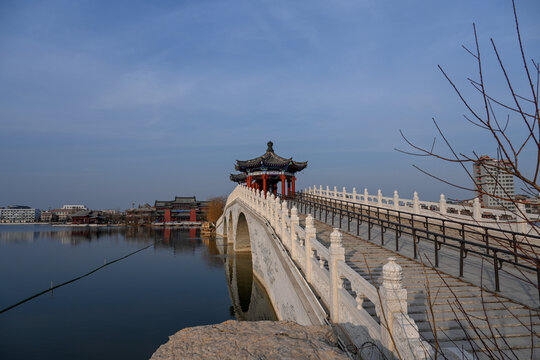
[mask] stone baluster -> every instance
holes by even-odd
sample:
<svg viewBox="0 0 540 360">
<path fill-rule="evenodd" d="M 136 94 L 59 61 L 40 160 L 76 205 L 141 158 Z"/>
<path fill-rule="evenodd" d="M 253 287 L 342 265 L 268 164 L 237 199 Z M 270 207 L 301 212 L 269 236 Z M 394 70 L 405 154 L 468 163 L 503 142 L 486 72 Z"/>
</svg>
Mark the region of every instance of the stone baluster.
<svg viewBox="0 0 540 360">
<path fill-rule="evenodd" d="M 476 221 L 480 221 L 481 219 L 481 206 L 478 197 L 475 197 L 473 201 L 473 219 Z"/>
<path fill-rule="evenodd" d="M 257 202 L 257 212 L 258 214 L 262 214 L 262 202 L 261 197 L 262 199 L 262 194 L 261 190 L 257 190 L 256 200 Z"/>
<path fill-rule="evenodd" d="M 394 201 L 394 208 L 395 210 L 399 210 L 400 206 L 399 205 L 399 197 L 398 192 L 396 189 L 394 192 L 393 203 Z"/>
<path fill-rule="evenodd" d="M 284 200 L 281 205 L 281 236 L 282 242 L 287 248 L 289 243 L 288 239 L 287 228 L 287 222 L 289 214 L 288 213 L 288 209 L 287 202 Z"/>
<path fill-rule="evenodd" d="M 440 195 L 439 208 L 439 212 L 442 214 L 447 214 L 447 207 L 446 200 L 444 194 L 442 194 Z"/>
<path fill-rule="evenodd" d="M 269 215 L 270 211 L 269 206 L 269 202 L 268 200 L 270 196 L 271 195 L 269 191 L 266 193 L 266 197 L 263 200 L 265 212 L 264 210 L 264 217 L 267 219 L 269 219 Z"/>
<path fill-rule="evenodd" d="M 270 219 L 269 219 L 272 225 L 272 227 L 276 228 L 276 224 L 275 220 L 276 216 L 276 207 L 275 205 L 276 199 L 275 195 L 272 194 L 269 200 L 270 204 L 270 208 L 271 210 L 270 215 Z"/>
<path fill-rule="evenodd" d="M 527 219 L 525 204 L 521 203 L 518 203 L 517 206 L 518 209 L 517 214 L 517 219 L 519 222 L 518 231 L 524 234 L 527 234 L 529 229 L 527 228 L 529 227 Z"/>
<path fill-rule="evenodd" d="M 387 262 L 383 267 L 383 283 L 379 290 L 381 304 L 378 315 L 381 322 L 381 338 L 383 346 L 391 352 L 395 352 L 394 342 L 390 333 L 393 328 L 394 315 L 399 314 L 407 315 L 407 290 L 402 287 L 402 269 L 400 265 L 395 262 L 396 258 L 390 257 Z"/>
<path fill-rule="evenodd" d="M 330 314 L 331 320 L 335 323 L 340 323 L 339 314 L 339 292 L 341 284 L 341 280 L 338 271 L 338 261 L 345 261 L 345 251 L 342 245 L 342 233 L 336 227 L 330 235 L 329 260 L 328 267 L 329 265 L 330 283 Z"/>
<path fill-rule="evenodd" d="M 346 187 L 343 187 L 343 192 L 342 190 L 343 194 L 343 199 L 346 200 L 347 198 Z"/>
<path fill-rule="evenodd" d="M 367 205 L 369 204 L 368 197 L 369 196 L 367 188 L 365 188 L 364 191 L 364 204 Z"/>
<path fill-rule="evenodd" d="M 305 257 L 306 263 L 305 274 L 307 282 L 311 284 L 312 272 L 312 263 L 313 251 L 311 245 L 311 241 L 316 238 L 316 230 L 314 226 L 313 218 L 311 214 L 309 214 L 306 219 L 305 234 Z"/>
<path fill-rule="evenodd" d="M 292 259 L 296 259 L 296 244 L 297 238 L 296 227 L 299 223 L 299 219 L 296 206 L 292 206 L 294 207 L 291 209 L 290 234 L 290 245 L 291 245 L 290 249 L 291 257 Z"/>
<path fill-rule="evenodd" d="M 330 197 L 330 192 L 328 184 L 326 187 L 326 196 L 329 197 Z"/>
<path fill-rule="evenodd" d="M 274 201 L 274 228 L 277 230 L 275 231 L 279 231 L 280 225 L 280 218 L 281 202 L 279 198 L 280 197 L 276 197 Z"/>
<path fill-rule="evenodd" d="M 333 197 L 336 198 L 338 197 L 337 187 L 335 186 L 334 185 Z"/>
<path fill-rule="evenodd" d="M 420 212 L 419 200 L 418 193 L 416 192 L 414 192 L 413 197 L 413 211 L 415 214 L 419 214 Z"/>
<path fill-rule="evenodd" d="M 382 207 L 382 193 L 381 189 L 378 189 L 377 198 L 378 206 L 381 207 Z"/>
<path fill-rule="evenodd" d="M 355 292 L 356 308 L 360 310 L 363 309 L 363 303 L 366 297 L 361 291 L 361 287 L 360 286 L 356 286 L 353 284 L 351 284 L 353 291 Z"/>
</svg>

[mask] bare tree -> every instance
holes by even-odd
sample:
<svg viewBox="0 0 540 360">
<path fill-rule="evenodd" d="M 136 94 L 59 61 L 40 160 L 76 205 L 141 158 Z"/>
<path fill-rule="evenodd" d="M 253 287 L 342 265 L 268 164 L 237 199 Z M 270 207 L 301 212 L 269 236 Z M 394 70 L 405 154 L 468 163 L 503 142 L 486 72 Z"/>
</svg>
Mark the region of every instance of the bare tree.
<svg viewBox="0 0 540 360">
<path fill-rule="evenodd" d="M 412 165 L 425 174 L 454 187 L 472 192 L 477 196 L 486 195 L 498 200 L 501 206 L 514 213 L 518 221 L 528 221 L 534 231 L 539 235 L 539 228 L 527 217 L 523 205 L 536 205 L 526 198 L 517 198 L 507 191 L 500 181 L 500 174 L 508 174 L 516 178 L 523 185 L 522 189 L 530 198 L 537 199 L 540 192 L 538 180 L 540 169 L 540 154 L 539 93 L 540 71 L 539 63 L 527 57 L 520 30 L 515 0 L 512 0 L 516 37 L 522 69 L 511 71 L 506 66 L 494 40 L 490 39 L 492 53 L 505 80 L 505 85 L 508 91 L 508 101 L 498 98 L 488 89 L 485 78 L 484 57 L 480 48 L 475 24 L 473 24 L 474 40 L 474 48 L 462 47 L 475 61 L 477 69 L 476 78 L 466 78 L 479 97 L 479 106 L 474 106 L 475 99 L 467 98 L 447 72 L 439 65 L 439 69 L 450 84 L 467 111 L 463 116 L 465 121 L 480 129 L 484 135 L 483 139 L 493 141 L 496 161 L 488 163 L 481 161 L 482 157 L 473 149 L 469 149 L 465 152 L 457 149 L 445 133 L 436 119 L 432 119 L 438 135 L 444 145 L 442 149 L 436 146 L 437 135 L 429 146 L 421 146 L 411 140 L 400 130 L 401 135 L 412 150 L 396 150 L 410 155 L 431 157 L 446 162 L 459 165 L 473 184 L 469 186 L 449 181 L 417 166 Z M 495 185 L 486 188 L 484 181 L 479 182 L 471 170 L 474 162 L 487 173 L 485 181 Z M 536 164 L 532 165 L 523 159 L 531 153 L 536 157 Z M 525 82 L 524 93 L 519 93 L 517 84 L 521 82 Z M 517 78 L 515 73 L 522 74 L 524 79 Z"/>
</svg>

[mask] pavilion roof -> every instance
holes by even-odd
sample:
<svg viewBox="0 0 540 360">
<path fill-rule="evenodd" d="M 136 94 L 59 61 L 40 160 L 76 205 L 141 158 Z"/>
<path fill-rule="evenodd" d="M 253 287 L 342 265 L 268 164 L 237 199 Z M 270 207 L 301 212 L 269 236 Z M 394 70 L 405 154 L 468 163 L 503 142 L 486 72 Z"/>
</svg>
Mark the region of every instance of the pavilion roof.
<svg viewBox="0 0 540 360">
<path fill-rule="evenodd" d="M 230 174 L 230 180 L 234 182 L 241 183 L 245 182 L 247 178 L 247 175 L 244 173 L 240 173 L 238 174 Z"/>
<path fill-rule="evenodd" d="M 246 173 L 249 171 L 260 169 L 270 169 L 274 170 L 277 169 L 294 173 L 302 170 L 307 167 L 308 162 L 298 162 L 291 159 L 293 158 L 284 158 L 274 153 L 273 144 L 270 140 L 267 144 L 268 148 L 264 154 L 256 158 L 243 161 L 238 159 L 235 168 L 237 170 Z M 232 177 L 231 175 L 231 180 L 235 181 Z"/>
</svg>

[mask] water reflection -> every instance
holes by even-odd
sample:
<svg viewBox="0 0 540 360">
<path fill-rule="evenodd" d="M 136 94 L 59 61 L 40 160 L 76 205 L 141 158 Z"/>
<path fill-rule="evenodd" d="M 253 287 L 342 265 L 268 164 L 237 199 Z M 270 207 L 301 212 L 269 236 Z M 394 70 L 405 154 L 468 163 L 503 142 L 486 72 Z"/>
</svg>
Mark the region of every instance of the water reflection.
<svg viewBox="0 0 540 360">
<path fill-rule="evenodd" d="M 238 320 L 245 321 L 272 320 L 277 320 L 277 317 L 266 292 L 258 280 L 253 276 L 252 263 L 252 258 L 250 253 L 235 253 L 231 245 L 226 244 L 223 239 L 219 239 L 219 241 L 215 241 L 216 246 L 216 250 L 223 254 L 224 268 L 227 280 L 227 284 L 232 302 L 231 312 Z"/>
<path fill-rule="evenodd" d="M 25 226 L 0 226 L 0 282 L 3 287 L 0 293 L 0 308 L 5 308 L 48 287 L 52 280 L 57 284 L 77 277 L 109 261 L 124 256 L 151 243 L 155 246 L 57 290 L 53 294 L 41 296 L 0 315 L 0 359 L 18 359 L 39 358 L 39 354 L 47 354 L 47 358 L 64 359 L 126 358 L 146 359 L 172 334 L 185 327 L 218 323 L 235 317 L 239 320 L 255 320 L 276 319 L 275 314 L 262 287 L 253 277 L 250 256 L 236 255 L 225 245 L 215 239 L 200 237 L 198 229 L 135 227 L 97 228 L 75 228 L 29 225 Z"/>
<path fill-rule="evenodd" d="M 263 287 L 253 275 L 251 253 L 235 253 L 230 245 L 221 238 L 200 237 L 198 229 L 190 228 L 116 227 L 79 228 L 61 227 L 54 227 L 47 225 L 30 225 L 32 226 L 4 227 L 0 228 L 0 243 L 10 244 L 38 242 L 43 240 L 59 242 L 64 245 L 77 246 L 81 244 L 104 241 L 135 243 L 142 246 L 154 243 L 154 251 L 171 251 L 175 254 L 180 253 L 194 253 L 203 245 L 207 251 L 200 252 L 200 256 L 206 265 L 212 268 L 224 268 L 230 297 L 232 302 L 231 314 L 239 320 L 277 320 L 276 316 L 268 297 Z"/>
</svg>

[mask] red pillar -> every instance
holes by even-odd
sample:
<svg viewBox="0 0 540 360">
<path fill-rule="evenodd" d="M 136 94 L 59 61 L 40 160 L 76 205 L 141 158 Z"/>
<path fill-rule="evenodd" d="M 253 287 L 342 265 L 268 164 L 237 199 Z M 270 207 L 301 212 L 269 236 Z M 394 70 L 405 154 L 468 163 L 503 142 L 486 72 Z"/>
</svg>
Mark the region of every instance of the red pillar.
<svg viewBox="0 0 540 360">
<path fill-rule="evenodd" d="M 292 180 L 292 197 L 294 197 L 295 193 L 295 178 L 293 175 Z"/>
<path fill-rule="evenodd" d="M 265 173 L 263 176 L 263 191 L 266 198 L 267 188 L 267 176 Z"/>
<path fill-rule="evenodd" d="M 290 196 L 291 194 L 291 180 L 289 179 L 287 179 L 287 196 Z"/>
<path fill-rule="evenodd" d="M 169 209 L 165 209 L 164 222 L 171 222 L 171 210 Z"/>
<path fill-rule="evenodd" d="M 190 220 L 191 222 L 195 222 L 197 221 L 196 214 L 196 210 L 197 209 L 193 208 L 190 211 Z"/>
<path fill-rule="evenodd" d="M 285 188 L 285 176 L 283 173 L 281 176 L 281 183 L 282 187 L 281 192 L 283 197 L 287 196 L 286 195 Z"/>
</svg>

